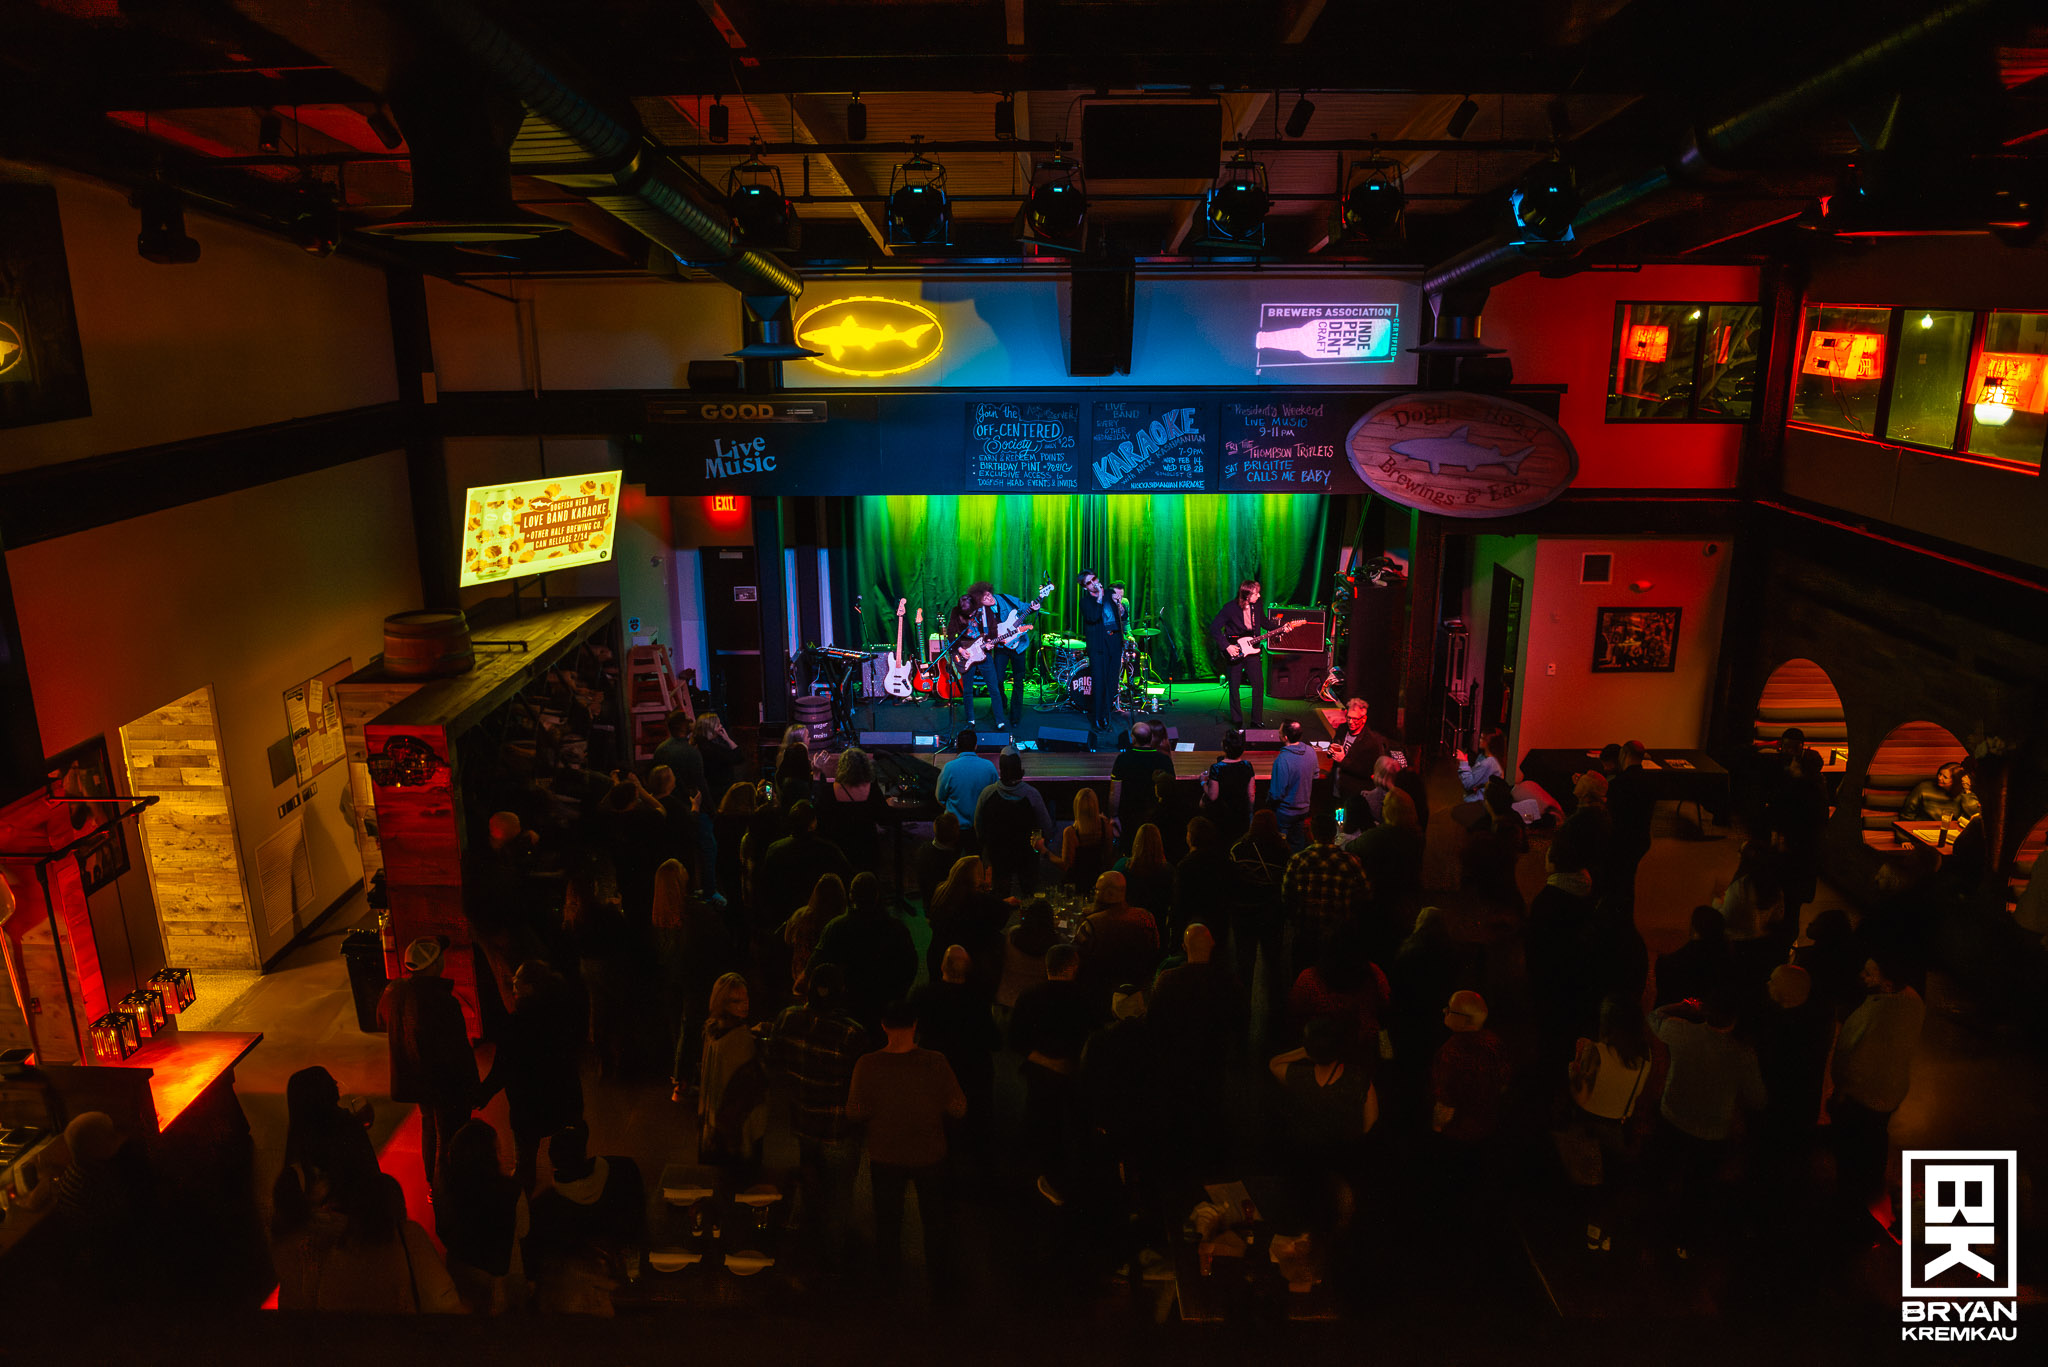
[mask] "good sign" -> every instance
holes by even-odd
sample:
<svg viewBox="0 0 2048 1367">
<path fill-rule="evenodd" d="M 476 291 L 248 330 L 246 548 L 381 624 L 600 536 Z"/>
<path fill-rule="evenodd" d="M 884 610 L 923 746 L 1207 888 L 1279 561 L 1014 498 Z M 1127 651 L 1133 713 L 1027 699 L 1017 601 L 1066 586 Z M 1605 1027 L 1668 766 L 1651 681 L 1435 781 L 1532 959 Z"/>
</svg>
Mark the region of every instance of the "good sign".
<svg viewBox="0 0 2048 1367">
<path fill-rule="evenodd" d="M 1354 470 L 1371 489 L 1400 504 L 1447 516 L 1466 518 L 1500 517 L 1539 507 L 1560 495 L 1576 476 L 1577 456 L 1567 436 L 1551 420 L 1517 403 L 1491 395 L 1461 392 L 1412 394 L 1381 403 L 1351 427 L 1345 447 Z"/>
</svg>

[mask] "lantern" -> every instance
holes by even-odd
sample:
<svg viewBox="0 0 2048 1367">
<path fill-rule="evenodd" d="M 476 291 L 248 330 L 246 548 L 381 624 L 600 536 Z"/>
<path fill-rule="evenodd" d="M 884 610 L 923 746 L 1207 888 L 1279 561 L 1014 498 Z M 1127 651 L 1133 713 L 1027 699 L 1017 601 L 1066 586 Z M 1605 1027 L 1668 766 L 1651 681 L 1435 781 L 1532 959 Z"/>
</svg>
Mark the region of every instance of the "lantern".
<svg viewBox="0 0 2048 1367">
<path fill-rule="evenodd" d="M 94 1022 L 89 1030 L 95 1057 L 119 1062 L 126 1059 L 140 1046 L 134 1017 L 125 1011 L 109 1012 Z"/>
<path fill-rule="evenodd" d="M 166 966 L 150 979 L 149 984 L 161 993 L 165 1010 L 172 1014 L 178 1014 L 193 1003 L 196 995 L 191 970 L 184 968 Z"/>
<path fill-rule="evenodd" d="M 165 1018 L 161 993 L 149 988 L 140 988 L 121 999 L 120 1007 L 133 1018 L 140 1039 L 151 1039 L 163 1025 Z"/>
</svg>

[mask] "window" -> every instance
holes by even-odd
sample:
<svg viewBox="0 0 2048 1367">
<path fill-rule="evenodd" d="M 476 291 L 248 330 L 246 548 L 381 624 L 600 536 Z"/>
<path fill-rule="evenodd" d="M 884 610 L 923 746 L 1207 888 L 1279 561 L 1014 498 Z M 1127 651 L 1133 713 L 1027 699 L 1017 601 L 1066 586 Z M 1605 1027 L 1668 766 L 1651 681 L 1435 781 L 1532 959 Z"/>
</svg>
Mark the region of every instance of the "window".
<svg viewBox="0 0 2048 1367">
<path fill-rule="evenodd" d="M 1982 343 L 1971 370 L 1966 393 L 1970 406 L 1966 448 L 1971 454 L 2040 468 L 2048 420 L 2048 313 L 1992 311 L 1986 319 Z"/>
<path fill-rule="evenodd" d="M 1965 311 L 1907 309 L 1898 334 L 1897 361 L 1884 435 L 1893 440 L 1947 449 L 1953 445 L 1969 358 L 1975 315 Z"/>
<path fill-rule="evenodd" d="M 1796 422 L 1873 435 L 1885 370 L 1885 341 L 1891 310 L 1883 308 L 1848 308 L 1830 305 L 1810 305 L 1805 309 L 1791 417 Z"/>
<path fill-rule="evenodd" d="M 1753 409 L 1761 310 L 1754 304 L 1626 302 L 1617 305 L 1606 416 L 1609 421 L 1736 422 L 1748 420 Z"/>
</svg>

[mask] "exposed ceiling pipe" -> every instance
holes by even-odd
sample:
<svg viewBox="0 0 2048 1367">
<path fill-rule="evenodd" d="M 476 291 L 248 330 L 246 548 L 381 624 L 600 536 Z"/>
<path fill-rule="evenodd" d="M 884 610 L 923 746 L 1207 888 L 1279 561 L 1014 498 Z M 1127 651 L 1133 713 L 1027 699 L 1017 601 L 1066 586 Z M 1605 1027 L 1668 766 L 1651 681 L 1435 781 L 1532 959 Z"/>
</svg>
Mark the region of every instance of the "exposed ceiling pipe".
<svg viewBox="0 0 2048 1367">
<path fill-rule="evenodd" d="M 729 216 L 706 189 L 636 129 L 628 128 L 567 84 L 503 28 L 462 0 L 418 0 L 417 10 L 524 103 L 531 115 L 513 150 L 514 169 L 583 192 L 589 200 L 686 263 L 713 275 L 746 295 L 799 295 L 803 280 L 774 257 L 742 245 Z"/>
<path fill-rule="evenodd" d="M 1919 20 L 1862 49 L 1846 59 L 1710 127 L 1695 130 L 1667 160 L 1610 184 L 1588 197 L 1573 220 L 1574 243 L 1522 242 L 1501 234 L 1443 262 L 1425 274 L 1422 289 L 1431 300 L 1457 288 L 1488 288 L 1584 248 L 1590 229 L 1676 185 L 1723 182 L 1732 178 L 1726 163 L 1734 153 L 1763 134 L 1781 128 L 1878 75 L 1924 41 L 2001 2 L 1997 0 L 1951 0 Z M 1635 222 L 1663 216 L 1663 212 L 1652 208 Z"/>
</svg>

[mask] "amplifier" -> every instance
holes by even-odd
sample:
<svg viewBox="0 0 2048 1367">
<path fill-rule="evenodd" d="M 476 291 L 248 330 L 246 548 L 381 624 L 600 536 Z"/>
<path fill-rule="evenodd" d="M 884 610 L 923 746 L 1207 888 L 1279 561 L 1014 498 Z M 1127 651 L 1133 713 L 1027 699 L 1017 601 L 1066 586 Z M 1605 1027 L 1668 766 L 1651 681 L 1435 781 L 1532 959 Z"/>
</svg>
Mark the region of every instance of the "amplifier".
<svg viewBox="0 0 2048 1367">
<path fill-rule="evenodd" d="M 1298 626 L 1268 642 L 1266 649 L 1278 653 L 1303 653 L 1322 654 L 1326 645 L 1327 614 L 1323 608 L 1298 608 L 1281 607 L 1271 610 L 1277 624 L 1304 622 L 1312 625 Z"/>
<path fill-rule="evenodd" d="M 883 683 L 889 664 L 889 654 L 877 653 L 866 658 L 860 667 L 860 688 L 862 697 L 873 699 L 884 697 Z"/>
</svg>

